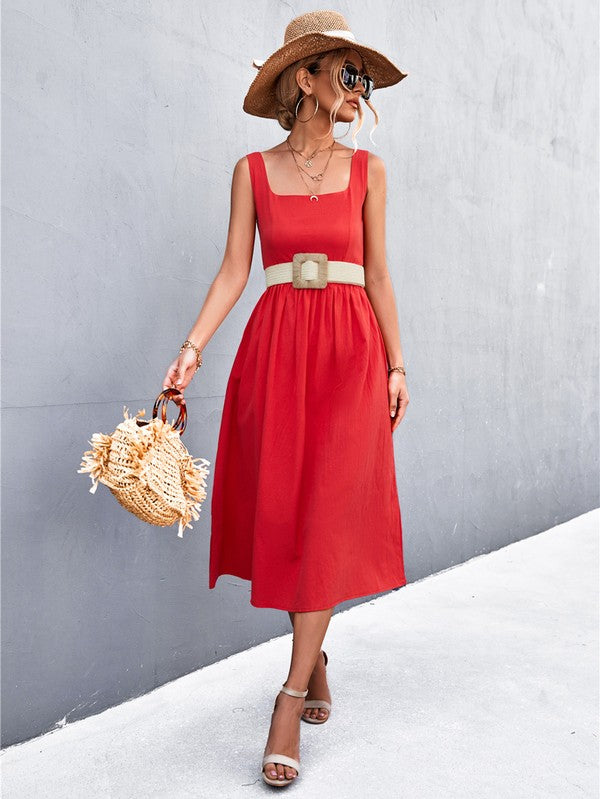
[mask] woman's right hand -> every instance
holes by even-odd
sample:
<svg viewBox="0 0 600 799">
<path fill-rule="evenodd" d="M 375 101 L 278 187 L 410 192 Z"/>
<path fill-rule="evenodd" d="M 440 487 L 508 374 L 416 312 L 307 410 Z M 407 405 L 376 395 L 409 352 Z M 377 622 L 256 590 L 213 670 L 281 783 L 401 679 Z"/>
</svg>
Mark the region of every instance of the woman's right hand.
<svg viewBox="0 0 600 799">
<path fill-rule="evenodd" d="M 169 367 L 163 382 L 163 390 L 170 388 L 177 388 L 182 394 L 191 381 L 197 369 L 197 359 L 195 351 L 190 348 L 185 348 L 172 363 Z"/>
</svg>

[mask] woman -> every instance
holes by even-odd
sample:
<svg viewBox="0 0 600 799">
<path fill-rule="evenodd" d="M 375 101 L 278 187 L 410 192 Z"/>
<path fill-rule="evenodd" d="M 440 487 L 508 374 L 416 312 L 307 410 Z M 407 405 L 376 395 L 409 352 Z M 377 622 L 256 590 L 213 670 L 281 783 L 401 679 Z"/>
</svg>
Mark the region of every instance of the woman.
<svg viewBox="0 0 600 799">
<path fill-rule="evenodd" d="M 243 102 L 246 113 L 277 120 L 290 133 L 285 141 L 265 152 L 253 152 L 238 161 L 233 172 L 230 222 L 224 260 L 189 336 L 167 373 L 163 385 L 184 391 L 202 362 L 201 352 L 242 292 L 248 279 L 258 222 L 266 284 L 244 330 L 227 385 L 214 470 L 209 587 L 214 588 L 218 575 L 231 574 L 251 581 L 251 605 L 288 610 L 294 630 L 289 674 L 275 702 L 263 762 L 262 778 L 271 785 L 289 785 L 299 773 L 299 720 L 323 724 L 332 706 L 326 676 L 327 655 L 320 649 L 336 603 L 405 585 L 401 524 L 391 435 L 403 417 L 409 403 L 394 296 L 385 258 L 385 168 L 382 160 L 368 151 L 342 146 L 333 136 L 333 122 L 363 120 L 363 102 L 377 115 L 369 100 L 373 87 L 390 86 L 405 77 L 383 54 L 357 43 L 342 14 L 320 10 L 295 18 L 286 28 L 284 44 L 264 62 L 253 62 L 259 71 Z"/>
</svg>

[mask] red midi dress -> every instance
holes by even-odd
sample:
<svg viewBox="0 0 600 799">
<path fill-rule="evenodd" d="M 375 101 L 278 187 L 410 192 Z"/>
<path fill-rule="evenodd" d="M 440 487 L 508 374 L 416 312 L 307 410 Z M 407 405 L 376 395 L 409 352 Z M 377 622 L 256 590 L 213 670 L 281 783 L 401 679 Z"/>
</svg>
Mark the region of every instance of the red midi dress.
<svg viewBox="0 0 600 799">
<path fill-rule="evenodd" d="M 211 517 L 209 588 L 213 588 L 222 573 L 251 581 L 250 605 L 293 611 L 320 611 L 349 599 L 382 592 L 405 585 L 401 519 L 397 489 L 387 386 L 387 359 L 382 334 L 364 286 L 331 282 L 323 288 L 295 288 L 291 282 L 267 286 L 248 317 L 227 383 L 214 466 Z M 311 202 L 308 195 L 280 195 L 272 193 L 261 152 L 247 155 L 255 204 L 264 267 L 292 260 L 295 252 L 325 252 L 329 259 L 364 264 L 362 211 L 367 189 L 368 151 L 359 149 L 352 157 L 350 182 L 345 190 L 318 195 L 320 200 Z"/>
</svg>

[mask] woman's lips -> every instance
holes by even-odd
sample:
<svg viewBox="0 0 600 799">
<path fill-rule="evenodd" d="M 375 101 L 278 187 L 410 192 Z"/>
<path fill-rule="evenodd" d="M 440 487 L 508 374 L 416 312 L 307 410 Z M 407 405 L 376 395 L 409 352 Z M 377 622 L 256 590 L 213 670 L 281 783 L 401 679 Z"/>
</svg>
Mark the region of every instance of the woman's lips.
<svg viewBox="0 0 600 799">
<path fill-rule="evenodd" d="M 347 101 L 349 105 L 350 105 L 356 109 L 357 111 L 358 107 L 358 103 L 355 101 Z"/>
</svg>

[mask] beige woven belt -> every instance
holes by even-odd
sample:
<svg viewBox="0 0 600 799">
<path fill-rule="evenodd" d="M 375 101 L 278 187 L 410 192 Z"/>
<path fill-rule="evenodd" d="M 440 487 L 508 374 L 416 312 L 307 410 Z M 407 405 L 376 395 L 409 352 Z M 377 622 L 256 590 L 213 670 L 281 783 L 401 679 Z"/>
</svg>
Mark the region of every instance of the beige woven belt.
<svg viewBox="0 0 600 799">
<path fill-rule="evenodd" d="M 272 265 L 264 269 L 267 287 L 280 283 L 291 282 L 295 288 L 323 288 L 330 282 L 349 283 L 364 286 L 364 266 L 355 263 L 342 261 L 329 261 L 326 253 L 294 253 L 292 262 L 281 263 Z"/>
</svg>

